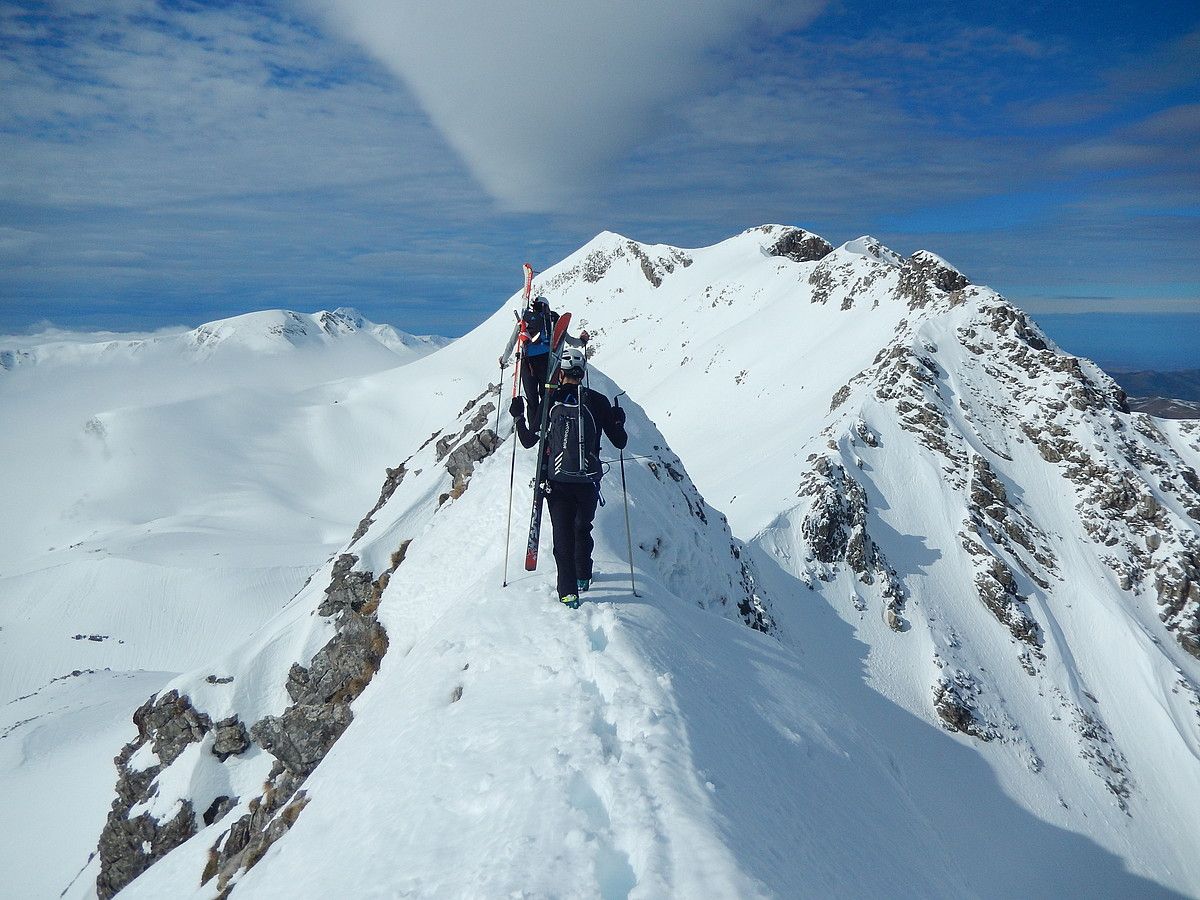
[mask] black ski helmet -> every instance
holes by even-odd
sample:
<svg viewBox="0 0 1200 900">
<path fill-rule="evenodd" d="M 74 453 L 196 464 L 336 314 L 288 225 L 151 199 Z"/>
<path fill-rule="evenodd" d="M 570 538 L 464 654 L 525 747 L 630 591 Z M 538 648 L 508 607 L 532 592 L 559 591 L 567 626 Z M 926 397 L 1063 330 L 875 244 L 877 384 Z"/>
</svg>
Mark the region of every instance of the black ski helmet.
<svg viewBox="0 0 1200 900">
<path fill-rule="evenodd" d="M 532 298 L 529 305 L 531 309 L 549 309 L 549 304 L 545 296 L 539 295 Z"/>
</svg>

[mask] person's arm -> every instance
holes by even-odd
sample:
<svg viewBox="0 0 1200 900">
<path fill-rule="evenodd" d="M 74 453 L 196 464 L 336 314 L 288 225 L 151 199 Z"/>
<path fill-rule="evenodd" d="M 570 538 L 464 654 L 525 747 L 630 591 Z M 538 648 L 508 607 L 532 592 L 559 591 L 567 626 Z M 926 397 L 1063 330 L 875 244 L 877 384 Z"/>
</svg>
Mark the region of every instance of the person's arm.
<svg viewBox="0 0 1200 900">
<path fill-rule="evenodd" d="M 514 397 L 510 404 L 510 414 L 513 418 L 514 426 L 518 439 L 524 448 L 531 449 L 538 441 L 538 435 L 529 429 L 524 419 L 524 402 L 522 397 Z"/>
<path fill-rule="evenodd" d="M 619 450 L 624 449 L 628 442 L 628 436 L 624 426 L 626 417 L 624 409 L 612 406 L 604 395 L 597 392 L 592 392 L 593 403 L 592 408 L 597 421 L 601 423 L 602 430 L 614 447 Z"/>
<path fill-rule="evenodd" d="M 515 325 L 511 336 L 500 359 L 501 368 L 506 367 L 518 338 L 520 332 L 521 322 L 519 318 Z"/>
<path fill-rule="evenodd" d="M 583 330 L 579 337 L 574 337 L 565 332 L 562 336 L 562 343 L 566 346 L 581 348 L 585 347 L 590 337 L 587 331 Z M 560 319 L 560 314 L 554 310 L 550 312 L 551 334 Z"/>
<path fill-rule="evenodd" d="M 568 333 L 564 333 L 562 337 L 562 343 L 566 346 L 581 348 L 586 346 L 588 339 L 588 334 L 585 330 L 578 338 L 572 336 Z"/>
</svg>

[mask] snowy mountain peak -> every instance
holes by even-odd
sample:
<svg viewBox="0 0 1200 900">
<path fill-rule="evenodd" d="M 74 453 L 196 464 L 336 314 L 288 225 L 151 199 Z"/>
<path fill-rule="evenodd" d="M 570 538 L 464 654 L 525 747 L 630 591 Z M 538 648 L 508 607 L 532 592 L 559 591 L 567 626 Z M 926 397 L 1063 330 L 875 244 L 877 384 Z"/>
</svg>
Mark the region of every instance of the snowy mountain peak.
<svg viewBox="0 0 1200 900">
<path fill-rule="evenodd" d="M 903 257 L 885 246 L 877 239 L 869 235 L 865 235 L 854 240 L 846 242 L 836 249 L 842 254 L 859 256 L 892 266 L 901 266 L 904 261 Z"/>
<path fill-rule="evenodd" d="M 321 311 L 311 314 L 303 314 L 288 310 L 269 310 L 246 314 L 201 325 L 187 336 L 190 344 L 200 351 L 211 352 L 220 346 L 234 346 L 259 352 L 275 352 L 292 347 L 310 346 L 360 334 L 370 335 L 377 326 L 365 320 L 355 309 L 343 307 L 333 311 Z"/>
<path fill-rule="evenodd" d="M 1110 804 L 1144 823 L 1172 801 L 1158 786 L 1160 766 L 1200 791 L 1200 554 L 1200 435 L 1193 426 L 1131 415 L 1122 392 L 1096 365 L 1061 352 L 1025 313 L 928 250 L 905 259 L 868 236 L 794 265 L 762 252 L 782 229 L 768 225 L 711 248 L 686 251 L 691 262 L 650 291 L 632 273 L 612 267 L 592 283 L 559 268 L 541 276 L 562 286 L 556 304 L 572 310 L 595 336 L 596 351 L 639 397 L 659 396 L 663 427 L 705 490 L 728 512 L 736 534 L 828 602 L 870 644 L 885 691 L 906 708 L 976 742 L 1003 747 L 987 757 L 1031 796 L 1053 791 L 1074 813 L 1042 813 L 1086 831 Z M 1111 665 L 1112 659 L 1135 660 L 1157 674 L 1138 688 Z M 1188 852 L 1170 827 L 1154 840 L 1173 859 Z M 1176 736 L 1153 748 L 1144 741 L 1145 732 Z M 730 442 L 712 440 L 714 415 Z M 1164 746 L 1182 764 L 1159 762 Z M 772 615 L 805 627 L 775 606 Z"/>
</svg>

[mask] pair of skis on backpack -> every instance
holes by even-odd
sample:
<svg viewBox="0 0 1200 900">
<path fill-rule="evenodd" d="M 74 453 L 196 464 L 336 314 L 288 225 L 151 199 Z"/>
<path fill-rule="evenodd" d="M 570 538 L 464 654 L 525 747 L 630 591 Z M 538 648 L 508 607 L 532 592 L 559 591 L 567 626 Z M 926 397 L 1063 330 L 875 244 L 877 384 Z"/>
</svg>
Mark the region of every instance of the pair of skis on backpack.
<svg viewBox="0 0 1200 900">
<path fill-rule="evenodd" d="M 525 564 L 526 571 L 535 571 L 537 566 L 546 475 L 545 456 L 549 409 L 551 405 L 551 393 L 554 389 L 564 349 L 564 338 L 571 319 L 571 313 L 566 312 L 561 314 L 556 324 L 551 341 L 543 399 L 540 406 L 537 457 L 532 510 Z"/>
</svg>

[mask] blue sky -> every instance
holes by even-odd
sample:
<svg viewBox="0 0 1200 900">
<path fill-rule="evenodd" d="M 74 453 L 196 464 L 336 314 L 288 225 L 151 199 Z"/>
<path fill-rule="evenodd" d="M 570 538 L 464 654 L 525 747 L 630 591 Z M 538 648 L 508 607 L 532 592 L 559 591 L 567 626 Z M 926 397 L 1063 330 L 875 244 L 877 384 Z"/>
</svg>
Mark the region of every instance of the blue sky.
<svg viewBox="0 0 1200 900">
<path fill-rule="evenodd" d="M 549 265 L 606 228 L 643 241 L 700 247 L 765 221 L 798 224 L 839 243 L 870 232 L 902 254 L 928 248 L 1038 315 L 1063 344 L 1118 366 L 1161 354 L 1162 365 L 1200 365 L 1188 323 L 1200 318 L 1200 9 L 1194 2 L 1074 5 L 1055 2 L 841 2 L 835 0 L 555 3 L 533 17 L 523 0 L 450 0 L 436 5 L 368 0 L 220 3 L 95 0 L 16 4 L 0 2 L 0 330 L 12 332 L 48 322 L 75 328 L 152 328 L 279 306 L 308 310 L 345 304 L 411 331 L 459 334 L 472 327 L 519 285 L 521 262 Z"/>
</svg>

